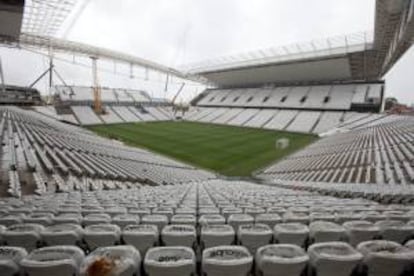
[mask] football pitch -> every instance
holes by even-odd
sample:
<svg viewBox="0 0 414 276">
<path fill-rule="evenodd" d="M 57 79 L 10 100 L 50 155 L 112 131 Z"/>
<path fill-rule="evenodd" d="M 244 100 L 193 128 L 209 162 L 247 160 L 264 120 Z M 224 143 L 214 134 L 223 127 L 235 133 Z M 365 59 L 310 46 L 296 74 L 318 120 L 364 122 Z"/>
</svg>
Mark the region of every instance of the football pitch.
<svg viewBox="0 0 414 276">
<path fill-rule="evenodd" d="M 155 122 L 151 123 L 134 123 L 92 126 L 88 128 L 100 135 L 121 141 L 128 145 L 147 149 L 189 164 L 214 171 L 227 176 L 249 176 L 256 170 L 266 166 L 304 147 L 318 138 L 316 136 L 303 134 L 248 128 L 186 122 Z M 284 149 L 276 149 L 276 141 L 281 138 L 287 138 L 290 142 L 288 147 Z"/>
</svg>

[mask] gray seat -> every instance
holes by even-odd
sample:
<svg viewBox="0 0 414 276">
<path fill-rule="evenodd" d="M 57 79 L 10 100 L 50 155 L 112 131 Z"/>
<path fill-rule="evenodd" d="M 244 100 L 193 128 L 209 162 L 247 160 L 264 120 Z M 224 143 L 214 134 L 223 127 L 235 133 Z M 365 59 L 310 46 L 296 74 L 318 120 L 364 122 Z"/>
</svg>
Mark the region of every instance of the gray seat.
<svg viewBox="0 0 414 276">
<path fill-rule="evenodd" d="M 169 220 L 167 216 L 165 215 L 146 215 L 142 217 L 142 224 L 149 224 L 157 226 L 159 232 L 161 232 L 165 225 L 166 226 L 169 222 Z"/>
<path fill-rule="evenodd" d="M 171 220 L 171 224 L 179 224 L 184 225 L 182 224 L 191 225 L 196 225 L 196 219 L 195 215 L 191 214 L 177 214 L 173 216 L 172 216 Z"/>
<path fill-rule="evenodd" d="M 105 224 L 105 223 L 109 224 L 111 223 L 111 219 L 110 215 L 101 213 L 93 213 L 86 215 L 83 219 L 82 224 L 86 227 L 90 225 L 99 224 Z"/>
<path fill-rule="evenodd" d="M 59 215 L 52 218 L 52 222 L 55 224 L 81 224 L 82 222 L 82 217 L 80 214 L 76 213 L 63 213 Z"/>
<path fill-rule="evenodd" d="M 99 273 L 97 273 L 104 263 L 106 270 L 106 275 L 129 276 L 136 276 L 140 275 L 141 261 L 141 257 L 139 252 L 133 246 L 125 245 L 120 246 L 100 247 L 95 250 L 87 256 L 81 266 L 80 270 L 82 275 L 86 276 L 95 275 L 102 275 Z"/>
<path fill-rule="evenodd" d="M 267 213 L 263 214 L 260 214 L 255 217 L 255 222 L 268 225 L 271 229 L 273 229 L 275 225 L 282 222 L 282 218 L 277 214 Z"/>
<path fill-rule="evenodd" d="M 214 247 L 222 245 L 230 245 L 234 242 L 235 238 L 235 232 L 233 228 L 229 225 L 221 224 L 217 225 L 206 225 L 201 228 L 201 242 L 203 247 L 205 248 Z"/>
<path fill-rule="evenodd" d="M 35 224 L 15 224 L 17 225 L 12 225 L 8 227 L 6 231 L 4 231 L 2 235 L 4 240 L 6 244 L 10 246 L 23 247 L 29 252 L 36 248 L 41 240 L 41 233 L 44 229 L 43 225 Z"/>
<path fill-rule="evenodd" d="M 0 247 L 0 271 L 2 276 L 14 276 L 19 274 L 21 270 L 20 267 L 20 263 L 23 258 L 27 255 L 27 251 L 23 248 L 19 247 L 1 246 Z"/>
<path fill-rule="evenodd" d="M 383 221 L 379 221 L 375 224 L 379 227 L 381 237 L 385 240 L 394 241 L 398 243 L 402 244 L 414 236 L 414 226 L 409 225 L 404 222 L 405 221 L 397 220 L 385 220 Z"/>
<path fill-rule="evenodd" d="M 232 226 L 234 230 L 236 230 L 237 231 L 240 225 L 249 224 L 250 224 L 254 223 L 254 219 L 251 215 L 243 214 L 233 214 L 229 216 L 228 220 L 228 224 Z"/>
<path fill-rule="evenodd" d="M 78 245 L 82 241 L 83 235 L 83 229 L 80 225 L 74 224 L 57 224 L 52 226 L 46 227 L 41 233 L 44 242 L 48 245 Z"/>
<path fill-rule="evenodd" d="M 216 214 L 207 214 L 200 216 L 200 217 L 198 221 L 201 226 L 217 224 L 225 224 L 226 220 L 225 219 L 222 215 Z"/>
<path fill-rule="evenodd" d="M 18 215 L 8 215 L 6 216 L 0 217 L 0 225 L 2 225 L 8 227 L 15 224 L 21 224 L 23 221 L 22 217 Z"/>
<path fill-rule="evenodd" d="M 283 244 L 274 244 L 261 247 L 257 250 L 255 257 L 256 265 L 256 275 L 271 276 L 299 276 L 303 275 L 308 263 L 309 258 L 305 251 L 300 247 L 295 245 Z"/>
<path fill-rule="evenodd" d="M 122 239 L 125 244 L 131 245 L 138 249 L 143 257 L 147 251 L 150 247 L 155 246 L 158 242 L 159 238 L 159 234 L 158 229 L 155 225 L 150 225 L 142 224 L 140 225 L 130 225 L 125 227 L 122 232 Z"/>
<path fill-rule="evenodd" d="M 353 246 L 355 247 L 360 243 L 366 241 L 372 240 L 378 237 L 380 232 L 380 228 L 371 222 L 362 220 L 360 221 L 349 221 L 344 223 L 343 225 L 345 228 L 349 239 L 349 243 Z"/>
<path fill-rule="evenodd" d="M 245 247 L 249 250 L 251 254 L 255 254 L 256 250 L 260 247 L 265 245 L 271 243 L 273 235 L 273 232 L 269 226 L 265 224 L 248 224 L 246 225 L 241 225 L 237 231 L 237 235 L 239 244 Z"/>
<path fill-rule="evenodd" d="M 92 250 L 98 247 L 102 247 L 111 246 L 119 243 L 120 239 L 121 230 L 117 225 L 107 224 L 93 224 L 85 227 L 84 232 L 84 239 L 89 249 Z"/>
<path fill-rule="evenodd" d="M 311 245 L 308 250 L 309 259 L 309 270 L 312 272 L 308 275 L 325 276 L 351 276 L 355 271 L 358 265 L 362 259 L 362 255 L 349 245 L 349 244 L 341 242 L 328 242 L 326 243 L 319 243 Z"/>
<path fill-rule="evenodd" d="M 68 276 L 79 275 L 79 269 L 84 257 L 84 253 L 80 248 L 73 246 L 55 246 L 51 247 L 45 247 L 37 249 L 33 251 L 21 261 L 22 270 L 29 276 L 40 276 L 49 275 Z"/>
<path fill-rule="evenodd" d="M 144 262 L 144 269 L 148 276 L 157 276 L 161 275 L 172 276 L 179 276 L 194 275 L 196 267 L 195 255 L 192 249 L 187 247 L 155 247 L 148 250 L 145 257 Z"/>
<path fill-rule="evenodd" d="M 117 214 L 119 215 L 115 215 L 112 219 L 112 222 L 110 223 L 117 225 L 122 229 L 126 226 L 128 225 L 139 224 L 139 217 L 134 215 L 126 214 Z"/>
<path fill-rule="evenodd" d="M 204 250 L 202 256 L 202 270 L 205 275 L 219 276 L 236 275 L 245 276 L 249 275 L 252 269 L 253 263 L 253 257 L 245 247 L 239 246 L 220 246 L 218 247 L 212 247 Z"/>
<path fill-rule="evenodd" d="M 303 247 L 305 244 L 308 238 L 309 233 L 309 229 L 306 225 L 299 223 L 285 223 L 281 224 L 277 224 L 274 228 L 274 238 L 275 242 L 280 243 L 294 244 Z"/>
<path fill-rule="evenodd" d="M 382 240 L 378 240 L 374 241 L 368 241 L 360 243 L 357 248 L 364 256 L 363 263 L 363 271 L 369 276 L 399 276 L 408 270 L 412 272 L 414 260 L 414 249 L 403 246 L 395 242 Z M 405 274 L 409 276 L 413 274 Z"/>
<path fill-rule="evenodd" d="M 344 227 L 335 223 L 328 221 L 315 221 L 309 224 L 309 234 L 310 242 L 313 243 L 325 242 L 336 241 L 344 241 L 346 237 L 346 232 Z"/>
<path fill-rule="evenodd" d="M 163 228 L 161 234 L 161 238 L 163 242 L 166 246 L 179 246 L 192 247 L 195 245 L 197 237 L 195 227 L 191 225 L 168 225 Z"/>
</svg>

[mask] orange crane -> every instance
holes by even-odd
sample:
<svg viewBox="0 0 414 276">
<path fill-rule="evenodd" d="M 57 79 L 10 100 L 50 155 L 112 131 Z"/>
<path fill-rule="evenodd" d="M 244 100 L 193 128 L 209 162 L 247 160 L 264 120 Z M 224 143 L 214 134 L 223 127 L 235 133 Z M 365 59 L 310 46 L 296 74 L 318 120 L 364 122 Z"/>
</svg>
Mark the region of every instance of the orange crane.
<svg viewBox="0 0 414 276">
<path fill-rule="evenodd" d="M 98 58 L 94 56 L 91 56 L 92 63 L 92 67 L 93 73 L 92 71 L 93 77 L 93 100 L 94 98 L 93 106 L 95 113 L 100 114 L 104 113 L 103 112 L 101 94 L 101 89 L 99 83 L 97 65 L 97 60 Z"/>
</svg>

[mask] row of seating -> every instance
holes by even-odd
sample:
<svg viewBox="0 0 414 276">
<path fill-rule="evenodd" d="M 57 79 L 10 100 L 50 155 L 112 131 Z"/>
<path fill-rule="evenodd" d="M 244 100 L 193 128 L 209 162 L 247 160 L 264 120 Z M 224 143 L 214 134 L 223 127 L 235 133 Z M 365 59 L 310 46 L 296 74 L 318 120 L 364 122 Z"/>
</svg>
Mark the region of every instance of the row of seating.
<svg viewBox="0 0 414 276">
<path fill-rule="evenodd" d="M 84 252 L 73 246 L 60 246 L 46 247 L 35 250 L 29 254 L 22 248 L 14 247 L 0 247 L 0 268 L 3 276 L 13 276 L 22 272 L 29 276 L 52 275 L 71 276 L 75 275 L 94 276 L 114 275 L 133 276 L 144 274 L 149 276 L 168 275 L 174 276 L 195 275 L 212 275 L 216 276 L 235 275 L 263 275 L 286 276 L 317 275 L 315 276 L 334 275 L 343 276 L 356 275 L 407 276 L 414 272 L 413 264 L 414 260 L 414 241 L 410 242 L 405 246 L 389 241 L 368 241 L 361 244 L 355 249 L 347 244 L 339 242 L 329 242 L 312 245 L 306 252 L 298 246 L 286 244 L 268 245 L 259 248 L 256 254 L 252 254 L 243 246 L 223 246 L 206 249 L 202 254 L 200 266 L 198 264 L 196 255 L 191 248 L 179 246 L 159 247 L 151 248 L 142 259 L 139 252 L 131 246 L 114 246 L 98 248 L 85 257 Z"/>
<path fill-rule="evenodd" d="M 414 159 L 414 118 L 407 116 L 393 116 L 388 118 L 384 118 L 370 123 L 364 127 L 358 127 L 351 131 L 330 136 L 320 140 L 300 151 L 286 158 L 282 161 L 263 170 L 258 176 L 268 179 L 290 181 L 342 183 L 354 183 L 401 184 L 414 184 L 414 171 L 412 163 Z"/>
<path fill-rule="evenodd" d="M 2 142 L 2 147 L 0 153 L 4 169 L 9 173 L 0 175 L 2 181 L 10 186 L 9 195 L 18 196 L 22 181 L 29 184 L 21 191 L 24 193 L 65 191 L 69 189 L 82 190 L 111 189 L 111 187 L 129 188 L 135 185 L 139 186 L 143 183 L 151 184 L 178 183 L 214 178 L 212 174 L 144 150 L 128 147 L 121 144 L 98 136 L 89 131 L 73 126 L 62 123 L 56 120 L 39 114 L 35 112 L 14 107 L 0 107 L 0 138 Z"/>
<path fill-rule="evenodd" d="M 244 108 L 216 107 L 195 107 L 183 116 L 185 120 L 206 123 L 220 124 L 276 130 L 283 130 L 292 132 L 311 133 L 319 135 L 328 135 L 330 131 L 338 129 L 345 131 L 372 125 L 373 121 L 385 122 L 391 118 L 395 118 L 397 116 L 387 116 L 375 114 L 337 111 L 313 111 L 274 109 Z"/>
<path fill-rule="evenodd" d="M 383 84 L 378 83 L 356 84 L 334 85 L 314 86 L 286 87 L 264 88 L 236 89 L 211 89 L 204 92 L 202 97 L 196 104 L 200 106 L 251 107 L 261 108 L 264 107 L 283 108 L 306 109 L 341 110 L 350 110 L 352 105 L 373 105 L 379 107 L 381 103 Z"/>
</svg>

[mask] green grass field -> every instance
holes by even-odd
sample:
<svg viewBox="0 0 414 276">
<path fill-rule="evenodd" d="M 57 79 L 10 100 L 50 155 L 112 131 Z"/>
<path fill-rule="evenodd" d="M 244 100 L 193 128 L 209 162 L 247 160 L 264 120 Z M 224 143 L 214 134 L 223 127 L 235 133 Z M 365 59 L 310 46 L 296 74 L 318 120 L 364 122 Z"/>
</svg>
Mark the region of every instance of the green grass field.
<svg viewBox="0 0 414 276">
<path fill-rule="evenodd" d="M 209 169 L 228 176 L 250 176 L 252 172 L 269 164 L 303 147 L 316 140 L 317 136 L 257 129 L 226 126 L 185 122 L 155 122 L 153 123 L 136 123 L 109 125 L 103 125 L 88 127 L 93 131 L 102 136 L 117 139 L 131 146 L 140 147 L 174 158 L 199 167 Z M 285 149 L 276 149 L 275 143 L 278 138 L 289 138 L 290 146 Z"/>
</svg>

